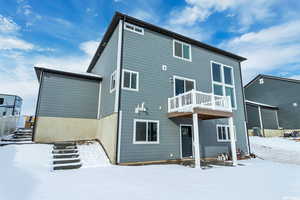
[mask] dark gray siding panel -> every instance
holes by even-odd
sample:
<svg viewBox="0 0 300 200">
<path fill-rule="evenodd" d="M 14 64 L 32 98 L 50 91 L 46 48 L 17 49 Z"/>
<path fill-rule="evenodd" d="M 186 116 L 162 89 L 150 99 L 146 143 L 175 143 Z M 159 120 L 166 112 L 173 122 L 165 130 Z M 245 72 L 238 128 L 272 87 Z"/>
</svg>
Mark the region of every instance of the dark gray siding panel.
<svg viewBox="0 0 300 200">
<path fill-rule="evenodd" d="M 291 82 L 280 80 L 276 80 L 268 78 L 264 78 L 264 84 L 259 84 L 258 80 L 255 81 L 245 89 L 246 100 L 249 100 L 276 106 L 279 108 L 278 113 L 278 118 L 280 127 L 287 129 L 296 129 L 300 128 L 300 96 L 299 98 L 300 84 L 298 83 Z M 297 106 L 293 106 L 293 103 L 297 103 Z"/>
<path fill-rule="evenodd" d="M 248 121 L 247 126 L 250 130 L 251 129 L 254 127 L 260 127 L 260 123 L 258 107 L 256 106 L 248 105 L 246 106 L 247 110 Z"/>
<path fill-rule="evenodd" d="M 112 73 L 116 70 L 117 66 L 117 61 L 118 39 L 118 26 L 117 26 L 109 41 L 106 45 L 106 47 L 102 53 L 100 58 L 98 60 L 92 71 L 92 73 L 94 73 L 102 76 L 103 79 L 101 85 L 102 83 L 101 92 L 101 98 L 100 117 L 104 117 L 113 113 L 114 112 L 115 96 L 115 91 L 111 93 L 110 92 L 110 77 Z"/>
<path fill-rule="evenodd" d="M 262 108 L 261 110 L 262 118 L 264 129 L 278 129 L 277 121 L 276 116 L 276 110 Z"/>
<path fill-rule="evenodd" d="M 175 75 L 193 79 L 196 79 L 197 90 L 205 92 L 212 92 L 211 73 L 210 61 L 213 60 L 233 67 L 236 87 L 237 105 L 237 110 L 234 111 L 234 121 L 237 132 L 237 147 L 246 152 L 247 148 L 245 128 L 244 124 L 245 118 L 243 106 L 242 90 L 240 82 L 240 78 L 239 63 L 234 60 L 208 51 L 197 47 L 192 46 L 192 62 L 184 61 L 173 57 L 173 42 L 172 38 L 155 33 L 145 29 L 145 34 L 141 35 L 124 30 L 124 43 L 123 68 L 139 72 L 139 92 L 122 90 L 121 101 L 121 109 L 123 113 L 121 144 L 121 162 L 156 160 L 162 160 L 180 158 L 180 131 L 179 127 L 180 123 L 192 123 L 191 119 L 184 119 L 171 120 L 167 118 L 167 105 L 168 97 L 173 97 L 173 84 L 171 78 Z M 224 143 L 217 142 L 216 123 L 228 124 L 227 119 L 224 120 L 214 120 L 202 121 L 199 126 L 200 132 L 200 139 L 202 154 L 208 157 L 215 156 L 219 153 L 228 151 L 229 143 L 223 142 Z M 151 119 L 160 121 L 160 144 L 133 144 L 133 119 Z M 136 114 L 134 111 L 135 107 L 143 102 L 147 108 L 147 113 Z M 162 71 L 162 65 L 167 65 L 167 71 Z"/>
<path fill-rule="evenodd" d="M 43 84 L 40 93 L 40 101 L 38 113 L 38 116 L 51 117 L 59 117 L 82 118 L 97 118 L 98 99 L 99 85 L 99 81 L 56 74 L 48 73 L 44 73 Z"/>
</svg>

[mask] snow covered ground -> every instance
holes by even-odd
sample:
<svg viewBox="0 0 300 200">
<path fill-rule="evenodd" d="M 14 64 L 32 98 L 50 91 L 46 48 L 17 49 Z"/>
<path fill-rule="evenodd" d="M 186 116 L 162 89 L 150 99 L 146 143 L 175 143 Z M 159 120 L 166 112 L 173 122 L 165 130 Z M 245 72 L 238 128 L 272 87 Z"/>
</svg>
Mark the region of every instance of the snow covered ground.
<svg viewBox="0 0 300 200">
<path fill-rule="evenodd" d="M 300 165 L 300 142 L 297 142 L 291 139 L 276 137 L 271 137 L 267 138 L 255 136 L 250 136 L 251 151 L 254 153 L 259 157 L 264 159 L 269 160 L 276 162 L 294 164 Z"/>
<path fill-rule="evenodd" d="M 1 174 L 0 179 L 0 200 L 58 200 L 62 199 L 83 200 L 103 199 L 108 200 L 124 200 L 128 199 L 133 200 L 152 200 L 156 199 L 169 200 L 195 199 L 212 200 L 251 200 L 255 199 L 264 200 L 300 200 L 300 166 L 272 162 L 264 160 L 256 159 L 244 161 L 239 161 L 245 166 L 231 167 L 216 167 L 205 170 L 190 168 L 178 165 L 162 165 L 140 166 L 127 167 L 110 165 L 103 155 L 100 146 L 95 144 L 84 146 L 80 145 L 79 148 L 83 162 L 85 167 L 79 169 L 66 171 L 52 171 L 50 166 L 52 145 L 27 144 L 25 145 L 12 145 L 0 147 L 0 156 L 1 160 L 0 169 Z"/>
</svg>

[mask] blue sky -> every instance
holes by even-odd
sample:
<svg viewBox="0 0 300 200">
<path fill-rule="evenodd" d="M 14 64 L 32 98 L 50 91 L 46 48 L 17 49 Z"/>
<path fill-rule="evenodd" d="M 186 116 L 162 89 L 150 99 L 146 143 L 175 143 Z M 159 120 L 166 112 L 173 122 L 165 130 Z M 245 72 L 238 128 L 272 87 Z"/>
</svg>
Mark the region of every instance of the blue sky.
<svg viewBox="0 0 300 200">
<path fill-rule="evenodd" d="M 0 0 L 0 93 L 18 94 L 24 99 L 23 114 L 33 114 L 38 90 L 38 83 L 33 70 L 34 65 L 48 66 L 65 69 L 80 71 L 86 70 L 93 54 L 115 11 L 119 11 L 215 46 L 236 53 L 249 59 L 242 64 L 244 81 L 245 83 L 259 73 L 271 74 L 278 76 L 300 79 L 300 0 L 287 0 L 283 1 L 273 0 L 184 0 L 180 1 L 168 0 L 114 0 L 110 1 L 98 0 L 54 0 L 50 1 L 26 0 Z"/>
</svg>

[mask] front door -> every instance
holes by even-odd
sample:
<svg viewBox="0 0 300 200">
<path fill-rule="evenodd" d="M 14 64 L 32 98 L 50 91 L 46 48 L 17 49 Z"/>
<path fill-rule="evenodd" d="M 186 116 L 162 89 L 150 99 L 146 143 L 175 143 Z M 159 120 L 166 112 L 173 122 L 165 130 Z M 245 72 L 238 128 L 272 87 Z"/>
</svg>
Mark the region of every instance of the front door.
<svg viewBox="0 0 300 200">
<path fill-rule="evenodd" d="M 192 126 L 190 125 L 182 125 L 180 126 L 181 130 L 181 136 L 182 154 L 182 158 L 192 157 L 193 155 L 193 149 L 192 144 L 193 146 L 192 130 Z"/>
</svg>

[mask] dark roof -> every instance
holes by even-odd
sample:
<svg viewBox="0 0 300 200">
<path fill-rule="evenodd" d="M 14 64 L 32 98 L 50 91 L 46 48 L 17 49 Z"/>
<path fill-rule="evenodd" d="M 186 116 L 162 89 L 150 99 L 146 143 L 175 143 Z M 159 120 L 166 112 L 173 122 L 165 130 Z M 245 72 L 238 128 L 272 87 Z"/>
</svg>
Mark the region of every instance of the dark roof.
<svg viewBox="0 0 300 200">
<path fill-rule="evenodd" d="M 235 59 L 239 61 L 243 61 L 247 59 L 245 58 L 237 55 L 220 49 L 201 42 L 188 37 L 182 35 L 168 30 L 154 25 L 119 12 L 116 12 L 106 32 L 103 37 L 91 62 L 86 72 L 90 72 L 96 63 L 98 59 L 101 55 L 114 30 L 118 24 L 121 19 L 126 22 L 154 31 L 182 41 L 202 48 L 209 50 L 228 57 Z"/>
<path fill-rule="evenodd" d="M 89 79 L 100 80 L 102 79 L 102 77 L 98 75 L 86 72 L 79 72 L 69 71 L 57 69 L 42 67 L 35 66 L 34 68 L 38 79 L 39 80 L 40 75 L 41 71 L 54 73 L 58 74 L 67 75 L 75 77 L 85 78 Z"/>
<path fill-rule="evenodd" d="M 245 102 L 247 105 L 260 106 L 264 108 L 275 109 L 273 110 L 278 110 L 280 109 L 276 106 L 271 105 L 258 102 L 247 100 L 245 100 Z"/>
<path fill-rule="evenodd" d="M 261 78 L 267 78 L 277 80 L 286 81 L 296 83 L 300 83 L 300 80 L 299 80 L 288 78 L 279 77 L 270 75 L 258 74 L 260 75 L 258 75 L 244 86 L 244 88 L 247 88 L 249 86 L 258 79 Z"/>
</svg>

